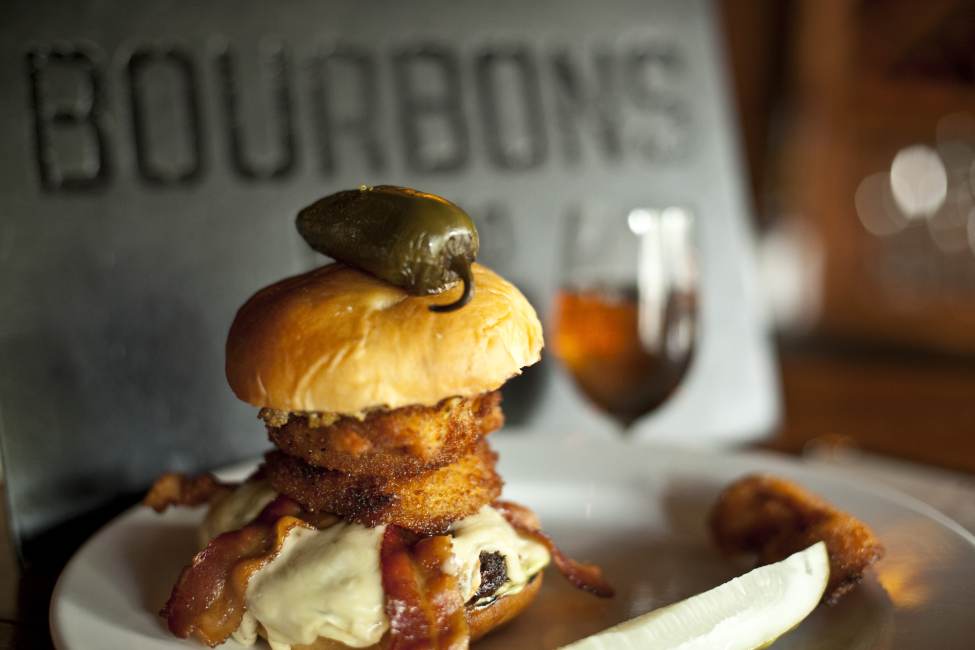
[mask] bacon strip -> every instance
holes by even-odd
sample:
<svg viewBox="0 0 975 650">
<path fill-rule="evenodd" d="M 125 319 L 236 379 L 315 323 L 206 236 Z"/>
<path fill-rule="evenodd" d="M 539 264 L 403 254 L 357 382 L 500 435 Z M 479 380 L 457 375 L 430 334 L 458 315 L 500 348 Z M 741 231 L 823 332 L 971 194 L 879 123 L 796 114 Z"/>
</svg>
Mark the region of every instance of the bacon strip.
<svg viewBox="0 0 975 650">
<path fill-rule="evenodd" d="M 573 586 L 603 598 L 613 597 L 615 591 L 602 574 L 602 570 L 597 565 L 579 562 L 570 558 L 561 551 L 550 537 L 539 529 L 538 520 L 534 513 L 519 504 L 506 501 L 496 501 L 493 505 L 520 534 L 533 539 L 546 547 L 553 559 L 555 565 L 562 574 Z"/>
<path fill-rule="evenodd" d="M 386 597 L 386 612 L 390 621 L 390 639 L 389 650 L 466 650 L 469 646 L 470 634 L 456 578 L 444 571 L 445 564 L 452 558 L 452 544 L 449 536 L 441 535 L 417 539 L 415 535 L 395 525 L 389 525 L 385 531 L 381 549 L 381 562 L 383 586 Z"/>
<path fill-rule="evenodd" d="M 308 523 L 296 517 L 301 514 L 301 506 L 286 497 L 280 496 L 266 506 L 252 523 L 240 529 L 222 534 L 211 541 L 205 549 L 196 554 L 190 565 L 184 568 L 165 606 L 160 613 L 167 621 L 169 629 L 178 637 L 185 638 L 192 636 L 212 647 L 224 642 L 240 625 L 245 609 L 245 599 L 247 586 L 253 574 L 277 556 L 289 532 L 297 526 L 311 527 Z"/>
<path fill-rule="evenodd" d="M 214 475 L 208 473 L 195 476 L 188 476 L 176 473 L 165 473 L 156 480 L 143 500 L 143 504 L 160 513 L 165 511 L 169 506 L 193 506 L 202 505 L 218 495 L 226 493 L 233 489 L 234 485 L 220 482 Z"/>
</svg>

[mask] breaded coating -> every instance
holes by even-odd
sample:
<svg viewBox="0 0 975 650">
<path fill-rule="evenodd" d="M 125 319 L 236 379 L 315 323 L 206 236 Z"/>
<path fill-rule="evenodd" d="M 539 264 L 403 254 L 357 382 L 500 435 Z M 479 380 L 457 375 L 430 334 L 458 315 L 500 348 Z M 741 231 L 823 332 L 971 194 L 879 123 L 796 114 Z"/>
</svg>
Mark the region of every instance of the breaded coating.
<svg viewBox="0 0 975 650">
<path fill-rule="evenodd" d="M 297 414 L 263 413 L 270 440 L 285 453 L 302 459 L 309 464 L 350 474 L 396 477 L 414 476 L 453 462 L 469 451 L 479 439 L 504 425 L 500 392 L 494 391 L 469 398 L 449 398 L 432 407 L 415 406 L 371 413 L 361 420 L 354 417 L 329 417 L 318 414 Z"/>
<path fill-rule="evenodd" d="M 215 497 L 230 491 L 233 487 L 219 481 L 216 477 L 208 473 L 194 476 L 187 476 L 182 474 L 169 472 L 160 476 L 151 487 L 143 500 L 143 504 L 158 512 L 164 512 L 169 506 L 195 506 L 207 503 Z"/>
<path fill-rule="evenodd" d="M 315 467 L 279 451 L 267 453 L 265 464 L 265 473 L 273 488 L 296 501 L 308 510 L 330 512 L 367 526 L 394 524 L 417 532 L 431 534 L 443 532 L 453 521 L 475 513 L 480 507 L 493 501 L 501 492 L 502 481 L 494 470 L 497 456 L 483 440 L 475 445 L 472 452 L 453 463 L 417 476 L 400 478 L 373 476 L 357 476 Z"/>
<path fill-rule="evenodd" d="M 723 551 L 730 554 L 755 553 L 760 564 L 777 562 L 820 541 L 826 543 L 830 564 L 830 577 L 823 600 L 832 605 L 860 581 L 865 570 L 883 556 L 884 548 L 869 527 L 849 514 L 836 509 L 822 499 L 788 480 L 766 475 L 749 475 L 732 483 L 721 494 L 711 513 L 710 526 L 716 542 Z"/>
</svg>

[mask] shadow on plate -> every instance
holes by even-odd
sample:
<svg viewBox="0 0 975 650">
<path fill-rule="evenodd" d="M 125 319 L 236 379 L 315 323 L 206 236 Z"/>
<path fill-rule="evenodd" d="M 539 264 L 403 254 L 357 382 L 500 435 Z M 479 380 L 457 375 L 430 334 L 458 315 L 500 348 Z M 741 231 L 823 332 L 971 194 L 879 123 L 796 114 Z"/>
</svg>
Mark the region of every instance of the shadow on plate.
<svg viewBox="0 0 975 650">
<path fill-rule="evenodd" d="M 613 599 L 600 599 L 575 589 L 554 569 L 549 569 L 540 595 L 530 608 L 509 626 L 486 638 L 476 646 L 480 650 L 497 650 L 519 648 L 553 648 L 589 635 L 622 621 L 660 606 L 689 596 L 717 585 L 733 576 L 733 568 L 707 546 L 691 540 L 644 538 L 633 536 L 607 539 L 587 555 L 585 559 L 599 564 L 617 591 Z"/>
<path fill-rule="evenodd" d="M 138 585 L 141 607 L 155 614 L 162 608 L 183 568 L 200 549 L 196 544 L 198 526 L 184 525 L 166 528 L 165 535 L 159 535 L 160 527 L 147 524 L 132 529 L 133 540 L 138 537 L 138 542 L 129 545 L 129 554 L 126 559 L 129 566 L 142 567 L 151 567 L 152 571 L 146 573 Z"/>
</svg>

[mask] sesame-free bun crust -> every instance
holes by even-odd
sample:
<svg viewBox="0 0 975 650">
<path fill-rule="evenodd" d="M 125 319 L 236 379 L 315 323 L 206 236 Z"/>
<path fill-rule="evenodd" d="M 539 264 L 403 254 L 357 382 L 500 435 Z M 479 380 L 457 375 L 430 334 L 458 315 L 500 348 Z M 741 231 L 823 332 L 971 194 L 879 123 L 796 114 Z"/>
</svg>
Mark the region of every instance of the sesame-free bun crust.
<svg viewBox="0 0 975 650">
<path fill-rule="evenodd" d="M 358 415 L 372 408 L 394 409 L 410 405 L 432 406 L 449 396 L 467 397 L 496 389 L 523 368 L 538 361 L 543 343 L 542 328 L 532 307 L 516 287 L 482 265 L 473 264 L 475 294 L 471 302 L 459 310 L 445 313 L 430 312 L 429 305 L 454 302 L 462 292 L 459 284 L 436 296 L 415 296 L 362 272 L 340 264 L 333 264 L 281 281 L 257 292 L 240 308 L 230 330 L 227 343 L 226 374 L 232 390 L 242 400 L 256 406 L 289 411 L 314 411 Z"/>
<path fill-rule="evenodd" d="M 544 573 L 540 572 L 533 576 L 520 592 L 505 596 L 484 607 L 467 609 L 466 613 L 472 641 L 476 641 L 497 628 L 507 623 L 516 617 L 533 602 L 541 587 Z"/>
<path fill-rule="evenodd" d="M 541 587 L 543 576 L 539 571 L 520 592 L 503 597 L 484 607 L 465 609 L 470 631 L 471 640 L 475 641 L 516 617 L 533 602 Z M 336 640 L 320 637 L 310 644 L 292 646 L 292 650 L 348 650 L 349 646 Z M 389 645 L 389 637 L 387 633 L 378 643 L 360 650 L 386 650 Z M 266 636 L 263 627 L 259 627 L 260 636 Z"/>
</svg>

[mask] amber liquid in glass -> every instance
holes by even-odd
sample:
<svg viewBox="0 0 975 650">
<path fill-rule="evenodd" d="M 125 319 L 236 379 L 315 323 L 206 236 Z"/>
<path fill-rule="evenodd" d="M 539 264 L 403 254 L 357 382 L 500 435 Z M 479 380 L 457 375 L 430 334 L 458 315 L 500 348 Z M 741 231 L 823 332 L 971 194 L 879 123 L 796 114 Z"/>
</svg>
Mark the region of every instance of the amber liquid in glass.
<svg viewBox="0 0 975 650">
<path fill-rule="evenodd" d="M 655 350 L 648 350 L 640 338 L 638 294 L 634 286 L 589 288 L 563 288 L 557 295 L 554 313 L 554 349 L 580 389 L 600 408 L 619 420 L 626 426 L 666 401 L 680 382 L 690 362 L 693 350 L 694 298 L 692 294 L 670 293 L 663 311 L 660 343 Z M 690 331 L 676 332 L 674 327 L 689 327 Z"/>
</svg>

